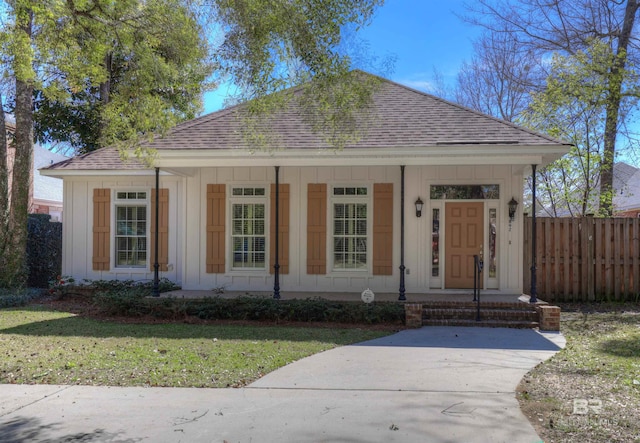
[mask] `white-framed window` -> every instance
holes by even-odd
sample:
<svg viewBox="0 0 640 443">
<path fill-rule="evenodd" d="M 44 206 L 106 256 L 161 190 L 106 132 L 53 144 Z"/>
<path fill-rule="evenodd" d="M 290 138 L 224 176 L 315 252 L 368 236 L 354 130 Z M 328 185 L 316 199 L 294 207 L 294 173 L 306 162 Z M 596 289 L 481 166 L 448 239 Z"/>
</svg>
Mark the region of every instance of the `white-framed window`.
<svg viewBox="0 0 640 443">
<path fill-rule="evenodd" d="M 333 270 L 368 270 L 369 240 L 369 188 L 361 186 L 333 186 L 331 199 L 332 209 L 332 240 Z"/>
<path fill-rule="evenodd" d="M 231 198 L 231 255 L 232 269 L 237 270 L 250 269 L 267 269 L 267 244 L 266 240 L 267 220 L 267 203 L 266 188 L 259 186 L 241 187 L 232 187 Z"/>
<path fill-rule="evenodd" d="M 148 191 L 116 191 L 114 202 L 115 230 L 115 268 L 145 268 L 148 264 L 148 234 L 149 230 L 148 201 Z"/>
</svg>

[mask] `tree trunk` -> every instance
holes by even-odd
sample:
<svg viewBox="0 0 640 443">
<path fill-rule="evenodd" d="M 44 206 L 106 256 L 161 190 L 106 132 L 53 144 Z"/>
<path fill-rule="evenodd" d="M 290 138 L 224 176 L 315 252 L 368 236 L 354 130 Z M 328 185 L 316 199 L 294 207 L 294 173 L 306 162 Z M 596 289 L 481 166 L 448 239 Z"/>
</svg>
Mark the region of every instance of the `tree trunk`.
<svg viewBox="0 0 640 443">
<path fill-rule="evenodd" d="M 605 216 L 613 216 L 613 211 L 612 199 L 613 195 L 613 166 L 615 161 L 616 139 L 619 121 L 619 113 L 622 97 L 622 86 L 627 57 L 627 52 L 631 35 L 635 22 L 635 18 L 639 5 L 636 0 L 628 0 L 625 11 L 625 15 L 622 29 L 618 37 L 616 56 L 609 73 L 609 93 L 606 108 L 604 143 L 604 151 L 601 166 L 600 201 L 600 212 Z"/>
<path fill-rule="evenodd" d="M 110 98 L 110 94 L 112 73 L 112 69 L 113 65 L 112 60 L 113 56 L 111 52 L 110 52 L 105 55 L 104 60 L 104 66 L 107 73 L 107 79 L 100 84 L 99 90 L 100 98 L 100 102 L 104 105 L 108 105 Z"/>
<path fill-rule="evenodd" d="M 15 157 L 13 168 L 8 225 L 8 236 L 3 259 L 5 267 L 0 278 L 0 285 L 10 287 L 19 287 L 25 284 L 27 275 L 26 258 L 27 223 L 32 182 L 33 148 L 33 81 L 29 79 L 15 79 L 15 111 L 16 128 L 14 141 Z M 19 28 L 30 41 L 32 36 L 33 14 L 29 11 L 25 11 L 25 20 L 20 24 Z"/>
<path fill-rule="evenodd" d="M 0 95 L 0 180 L 0 269 L 5 269 L 4 257 L 8 236 L 9 193 L 8 186 L 8 145 L 5 114 L 2 102 L 2 96 Z"/>
</svg>

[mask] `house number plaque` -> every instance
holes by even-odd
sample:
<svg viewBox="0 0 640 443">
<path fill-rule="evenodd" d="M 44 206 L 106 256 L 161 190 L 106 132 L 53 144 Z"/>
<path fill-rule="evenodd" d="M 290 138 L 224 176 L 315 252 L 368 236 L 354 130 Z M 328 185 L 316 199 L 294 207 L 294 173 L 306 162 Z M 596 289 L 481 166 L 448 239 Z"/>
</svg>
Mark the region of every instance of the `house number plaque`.
<svg viewBox="0 0 640 443">
<path fill-rule="evenodd" d="M 368 288 L 362 292 L 361 297 L 362 301 L 367 304 L 373 302 L 375 297 L 374 292 Z"/>
</svg>

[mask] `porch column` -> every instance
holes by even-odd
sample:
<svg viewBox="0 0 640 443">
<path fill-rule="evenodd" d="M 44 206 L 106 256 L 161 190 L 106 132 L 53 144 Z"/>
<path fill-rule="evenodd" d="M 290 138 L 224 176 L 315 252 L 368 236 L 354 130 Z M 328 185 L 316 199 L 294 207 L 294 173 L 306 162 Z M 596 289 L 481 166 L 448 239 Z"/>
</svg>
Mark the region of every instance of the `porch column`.
<svg viewBox="0 0 640 443">
<path fill-rule="evenodd" d="M 154 254 L 154 275 L 152 291 L 152 296 L 157 297 L 160 295 L 159 290 L 159 230 L 160 232 L 159 225 L 159 169 L 157 166 L 155 169 L 155 215 L 154 213 L 155 220 L 155 224 L 154 243 L 155 247 Z"/>
<path fill-rule="evenodd" d="M 537 303 L 536 271 L 537 268 L 536 263 L 536 165 L 534 163 L 532 166 L 532 234 L 531 245 L 532 251 L 531 278 L 530 299 L 530 303 Z"/>
<path fill-rule="evenodd" d="M 280 299 L 279 268 L 280 270 L 279 257 L 279 189 L 279 166 L 275 166 L 275 251 L 274 274 L 274 284 L 273 299 Z"/>
<path fill-rule="evenodd" d="M 404 202 L 405 196 L 405 166 L 401 164 L 401 209 L 400 213 L 401 217 L 401 224 L 400 229 L 401 229 L 400 252 L 400 279 L 399 296 L 398 300 L 402 301 L 406 301 L 405 290 L 405 275 L 404 254 L 405 218 L 405 206 Z"/>
</svg>

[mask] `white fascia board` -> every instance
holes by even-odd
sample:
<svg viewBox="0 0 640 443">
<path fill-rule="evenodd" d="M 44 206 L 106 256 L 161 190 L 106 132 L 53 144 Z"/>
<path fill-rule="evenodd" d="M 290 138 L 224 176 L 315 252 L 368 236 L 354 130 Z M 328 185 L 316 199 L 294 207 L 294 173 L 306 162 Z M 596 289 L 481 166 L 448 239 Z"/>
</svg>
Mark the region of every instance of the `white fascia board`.
<svg viewBox="0 0 640 443">
<path fill-rule="evenodd" d="M 46 176 L 63 179 L 66 177 L 81 176 L 106 176 L 104 175 L 113 176 L 155 176 L 155 169 L 125 170 L 64 170 L 56 169 L 54 170 L 40 170 L 41 175 Z M 161 170 L 159 175 L 173 175 Z"/>
<path fill-rule="evenodd" d="M 168 149 L 158 150 L 154 166 L 161 168 L 161 175 L 170 175 L 191 176 L 198 168 L 205 167 L 288 166 L 300 167 L 311 166 L 343 166 L 347 165 L 372 166 L 384 166 L 389 164 L 418 166 L 427 165 L 443 166 L 448 165 L 529 165 L 535 164 L 543 166 L 565 154 L 568 150 L 568 146 L 559 145 L 539 146 L 505 145 L 454 145 L 440 146 L 432 147 L 383 149 L 385 148 L 354 148 L 342 150 L 320 149 L 296 149 L 252 152 L 244 149 L 222 150 L 206 150 Z M 117 170 L 41 169 L 40 173 L 44 176 L 59 178 L 78 176 L 153 176 L 155 172 L 154 168 Z"/>
<path fill-rule="evenodd" d="M 523 165 L 540 164 L 550 157 L 559 157 L 566 153 L 566 148 L 557 145 L 547 146 L 522 146 L 516 145 L 502 146 L 463 145 L 459 146 L 440 146 L 429 148 L 369 149 L 365 148 L 353 148 L 340 151 L 330 150 L 288 150 L 264 152 L 250 152 L 246 150 L 160 150 L 155 164 L 160 167 L 223 167 L 246 166 L 343 166 L 350 163 L 365 166 L 375 166 L 392 164 L 417 165 L 476 165 L 517 164 Z"/>
</svg>

